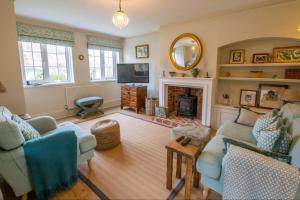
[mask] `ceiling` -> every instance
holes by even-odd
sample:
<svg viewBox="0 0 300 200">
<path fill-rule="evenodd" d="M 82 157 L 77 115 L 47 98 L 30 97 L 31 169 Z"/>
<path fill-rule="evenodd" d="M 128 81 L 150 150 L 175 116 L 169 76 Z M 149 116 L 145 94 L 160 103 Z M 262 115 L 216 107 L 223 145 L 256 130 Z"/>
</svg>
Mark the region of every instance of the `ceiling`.
<svg viewBox="0 0 300 200">
<path fill-rule="evenodd" d="M 188 21 L 197 18 L 213 16 L 226 13 L 281 3 L 290 1 L 292 0 L 123 0 L 122 5 L 123 9 L 130 19 L 129 25 L 121 31 L 112 24 L 112 17 L 118 6 L 118 0 L 15 0 L 15 11 L 17 15 L 66 25 L 78 28 L 105 33 L 121 37 L 131 37 L 155 31 L 161 26 Z"/>
</svg>

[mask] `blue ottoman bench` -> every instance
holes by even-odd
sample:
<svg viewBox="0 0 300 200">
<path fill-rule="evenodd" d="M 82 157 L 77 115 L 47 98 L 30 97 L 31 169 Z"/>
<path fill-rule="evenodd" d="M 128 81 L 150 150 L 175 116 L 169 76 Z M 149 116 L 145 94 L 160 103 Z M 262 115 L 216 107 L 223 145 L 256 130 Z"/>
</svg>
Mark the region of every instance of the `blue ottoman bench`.
<svg viewBox="0 0 300 200">
<path fill-rule="evenodd" d="M 77 115 L 82 116 L 80 117 L 84 118 L 88 115 L 93 114 L 99 112 L 103 114 L 104 114 L 104 112 L 100 110 L 99 111 L 99 107 L 103 104 L 104 101 L 102 97 L 96 96 L 92 96 L 90 97 L 80 98 L 75 100 L 74 103 L 76 106 L 80 108 L 80 109 L 77 113 Z"/>
</svg>

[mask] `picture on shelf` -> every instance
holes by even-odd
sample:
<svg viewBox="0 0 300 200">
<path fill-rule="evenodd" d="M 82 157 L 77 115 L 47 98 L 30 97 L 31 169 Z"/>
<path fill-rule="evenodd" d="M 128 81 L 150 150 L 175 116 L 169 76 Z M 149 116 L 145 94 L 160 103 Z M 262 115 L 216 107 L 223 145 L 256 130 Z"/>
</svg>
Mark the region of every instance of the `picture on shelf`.
<svg viewBox="0 0 300 200">
<path fill-rule="evenodd" d="M 273 51 L 273 57 L 274 57 L 273 61 L 276 63 L 300 63 L 300 46 L 295 46 L 297 47 L 286 47 L 274 48 Z"/>
<path fill-rule="evenodd" d="M 136 58 L 149 58 L 149 45 L 147 44 L 143 44 L 145 45 L 140 45 L 136 46 Z"/>
<path fill-rule="evenodd" d="M 257 54 L 253 54 L 252 63 L 257 64 L 265 63 L 269 63 L 270 61 L 270 54 L 268 53 L 255 53 Z"/>
<path fill-rule="evenodd" d="M 230 54 L 230 64 L 243 64 L 245 60 L 245 50 L 243 49 L 240 49 L 236 50 L 232 50 Z"/>
<path fill-rule="evenodd" d="M 279 108 L 283 105 L 282 96 L 284 92 L 288 87 L 288 85 L 274 85 L 260 84 L 259 87 L 259 102 L 258 100 L 259 107 L 266 108 L 274 109 L 275 108 Z"/>
<path fill-rule="evenodd" d="M 242 89 L 240 93 L 240 105 L 243 106 L 255 107 L 256 106 L 257 98 L 257 91 L 255 90 L 250 90 Z"/>
</svg>

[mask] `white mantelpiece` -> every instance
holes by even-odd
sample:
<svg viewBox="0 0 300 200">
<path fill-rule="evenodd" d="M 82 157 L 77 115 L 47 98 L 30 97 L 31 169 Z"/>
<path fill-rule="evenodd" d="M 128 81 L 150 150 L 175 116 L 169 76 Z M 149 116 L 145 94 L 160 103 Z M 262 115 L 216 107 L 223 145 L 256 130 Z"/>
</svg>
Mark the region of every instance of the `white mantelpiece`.
<svg viewBox="0 0 300 200">
<path fill-rule="evenodd" d="M 168 86 L 188 87 L 191 88 L 202 88 L 203 90 L 202 112 L 202 119 L 201 121 L 203 125 L 211 127 L 212 100 L 212 91 L 214 79 L 212 78 L 191 78 L 181 77 L 177 77 L 175 78 L 161 78 L 159 82 L 159 102 L 160 106 L 167 107 L 168 107 Z"/>
</svg>

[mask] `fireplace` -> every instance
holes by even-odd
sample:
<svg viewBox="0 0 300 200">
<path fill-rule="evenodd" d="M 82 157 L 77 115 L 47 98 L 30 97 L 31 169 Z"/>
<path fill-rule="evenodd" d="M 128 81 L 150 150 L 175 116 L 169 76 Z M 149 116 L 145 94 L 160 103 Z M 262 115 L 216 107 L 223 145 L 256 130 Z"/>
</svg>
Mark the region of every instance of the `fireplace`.
<svg viewBox="0 0 300 200">
<path fill-rule="evenodd" d="M 212 91 L 214 80 L 213 78 L 198 78 L 182 77 L 184 78 L 178 77 L 168 77 L 164 78 L 161 78 L 159 84 L 159 102 L 160 106 L 167 107 L 171 111 L 177 111 L 177 96 L 171 95 L 173 93 L 168 90 L 175 90 L 176 92 L 175 94 L 181 95 L 185 94 L 184 91 L 185 88 L 191 88 L 191 95 L 197 96 L 197 117 L 203 125 L 208 126 L 212 125 L 211 124 L 212 100 Z"/>
<path fill-rule="evenodd" d="M 197 96 L 192 96 L 191 94 L 191 90 L 190 88 L 186 88 L 185 90 L 185 94 L 183 95 L 178 96 L 177 105 L 177 111 L 176 115 L 179 116 L 187 116 L 192 118 L 193 120 L 196 115 L 197 117 Z"/>
<path fill-rule="evenodd" d="M 202 116 L 202 89 L 200 88 L 176 87 L 178 86 L 168 86 L 168 108 L 170 112 L 174 112 L 178 116 L 184 116 L 193 118 L 195 117 L 200 120 L 201 120 Z"/>
</svg>

